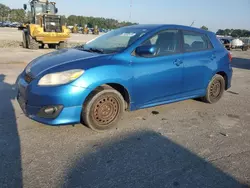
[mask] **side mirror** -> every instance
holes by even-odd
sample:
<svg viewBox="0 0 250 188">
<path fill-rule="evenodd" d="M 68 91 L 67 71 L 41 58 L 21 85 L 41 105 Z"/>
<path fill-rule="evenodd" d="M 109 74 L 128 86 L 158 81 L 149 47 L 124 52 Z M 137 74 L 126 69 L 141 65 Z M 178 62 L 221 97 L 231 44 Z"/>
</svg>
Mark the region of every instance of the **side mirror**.
<svg viewBox="0 0 250 188">
<path fill-rule="evenodd" d="M 57 15 L 58 11 L 58 8 L 55 8 L 55 12 Z"/>
<path fill-rule="evenodd" d="M 155 55 L 156 51 L 156 47 L 151 45 L 149 46 L 140 46 L 136 48 L 135 53 L 140 56 L 145 57 L 151 57 Z"/>
<path fill-rule="evenodd" d="M 27 8 L 27 4 L 24 4 L 23 7 L 24 10 L 28 9 Z"/>
</svg>

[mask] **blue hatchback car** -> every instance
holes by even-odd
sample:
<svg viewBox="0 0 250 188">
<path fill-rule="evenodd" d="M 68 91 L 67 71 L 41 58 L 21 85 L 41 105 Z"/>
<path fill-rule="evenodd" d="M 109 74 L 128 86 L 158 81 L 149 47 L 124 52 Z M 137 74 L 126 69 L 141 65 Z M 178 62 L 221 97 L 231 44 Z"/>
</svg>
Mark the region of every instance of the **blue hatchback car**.
<svg viewBox="0 0 250 188">
<path fill-rule="evenodd" d="M 224 91 L 231 87 L 232 71 L 230 63 L 232 57 L 212 32 L 184 26 L 174 25 L 135 25 L 114 30 L 76 48 L 60 50 L 39 57 L 31 62 L 17 78 L 18 92 L 17 99 L 22 109 L 29 118 L 45 124 L 54 125 L 74 124 L 81 122 L 96 131 L 103 131 L 116 125 L 124 110 L 135 110 L 179 101 L 194 98 L 200 98 L 209 103 L 216 103 L 222 96 Z"/>
</svg>

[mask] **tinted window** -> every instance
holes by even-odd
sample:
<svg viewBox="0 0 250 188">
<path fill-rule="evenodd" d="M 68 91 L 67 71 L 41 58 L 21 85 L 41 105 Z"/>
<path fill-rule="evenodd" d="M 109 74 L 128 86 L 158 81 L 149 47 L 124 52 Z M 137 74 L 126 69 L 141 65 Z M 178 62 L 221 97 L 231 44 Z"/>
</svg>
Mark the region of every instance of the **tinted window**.
<svg viewBox="0 0 250 188">
<path fill-rule="evenodd" d="M 188 52 L 198 51 L 210 49 L 212 48 L 212 46 L 208 38 L 205 34 L 197 33 L 195 32 L 183 31 L 184 39 L 184 50 Z"/>
<path fill-rule="evenodd" d="M 180 44 L 181 43 L 180 34 L 178 30 L 167 30 L 158 33 L 143 43 L 142 45 L 145 46 L 151 45 L 156 47 L 157 51 L 157 53 L 153 56 L 161 56 L 173 54 L 178 53 L 181 51 Z"/>
</svg>

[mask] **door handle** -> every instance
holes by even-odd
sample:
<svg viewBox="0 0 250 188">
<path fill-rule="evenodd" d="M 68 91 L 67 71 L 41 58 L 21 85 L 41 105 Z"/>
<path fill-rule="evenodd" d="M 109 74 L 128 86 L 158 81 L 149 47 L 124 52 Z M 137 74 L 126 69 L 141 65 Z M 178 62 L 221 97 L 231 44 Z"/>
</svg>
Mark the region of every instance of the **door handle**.
<svg viewBox="0 0 250 188">
<path fill-rule="evenodd" d="M 177 59 L 173 62 L 176 66 L 179 66 L 184 62 L 182 61 L 178 59 Z"/>
</svg>

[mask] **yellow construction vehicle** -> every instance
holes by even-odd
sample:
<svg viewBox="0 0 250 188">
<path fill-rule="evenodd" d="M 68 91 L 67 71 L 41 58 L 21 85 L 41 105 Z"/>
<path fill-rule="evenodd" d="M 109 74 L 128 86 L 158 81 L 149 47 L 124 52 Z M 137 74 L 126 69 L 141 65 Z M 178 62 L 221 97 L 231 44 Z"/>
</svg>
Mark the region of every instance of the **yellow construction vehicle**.
<svg viewBox="0 0 250 188">
<path fill-rule="evenodd" d="M 31 49 L 37 49 L 41 46 L 42 48 L 47 44 L 49 48 L 63 48 L 67 47 L 67 40 L 70 36 L 70 31 L 62 22 L 61 16 L 57 15 L 58 10 L 56 7 L 54 2 L 50 2 L 47 0 L 30 0 L 29 4 L 31 8 L 31 16 L 32 20 L 30 20 L 30 24 L 26 25 L 26 27 L 23 31 L 23 47 Z M 24 9 L 27 10 L 27 5 L 24 3 Z"/>
<path fill-rule="evenodd" d="M 78 26 L 79 25 L 75 24 L 72 29 L 72 33 L 78 33 L 79 31 Z"/>
<path fill-rule="evenodd" d="M 95 35 L 99 35 L 99 29 L 97 25 L 96 25 L 93 30 L 93 34 Z"/>
<path fill-rule="evenodd" d="M 83 34 L 89 34 L 89 27 L 88 29 L 87 25 L 85 25 L 82 31 Z"/>
</svg>

